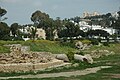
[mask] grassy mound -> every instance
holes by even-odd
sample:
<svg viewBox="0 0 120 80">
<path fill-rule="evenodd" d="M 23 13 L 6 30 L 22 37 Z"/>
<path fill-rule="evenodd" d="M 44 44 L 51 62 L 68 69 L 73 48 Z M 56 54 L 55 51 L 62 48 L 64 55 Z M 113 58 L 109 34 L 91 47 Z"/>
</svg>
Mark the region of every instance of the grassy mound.
<svg viewBox="0 0 120 80">
<path fill-rule="evenodd" d="M 9 47 L 6 47 L 2 45 L 11 44 L 19 44 L 27 46 L 30 46 L 31 51 L 38 51 L 45 52 L 60 53 L 68 53 L 70 51 L 75 51 L 76 49 L 68 45 L 63 45 L 59 42 L 55 41 L 41 40 L 37 40 L 33 42 L 34 41 L 29 40 L 31 41 L 0 41 L 0 53 L 6 53 L 10 52 L 9 49 Z"/>
</svg>

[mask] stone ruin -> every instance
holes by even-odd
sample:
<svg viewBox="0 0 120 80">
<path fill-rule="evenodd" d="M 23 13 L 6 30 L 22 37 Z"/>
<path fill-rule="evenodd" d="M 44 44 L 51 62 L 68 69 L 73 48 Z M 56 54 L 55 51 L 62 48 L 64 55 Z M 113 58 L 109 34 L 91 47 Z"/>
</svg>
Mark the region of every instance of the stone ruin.
<svg viewBox="0 0 120 80">
<path fill-rule="evenodd" d="M 1 71 L 4 72 L 11 72 L 16 71 L 14 72 L 19 71 L 28 71 L 40 69 L 47 68 L 51 66 L 58 65 L 58 64 L 62 64 L 63 62 L 63 61 L 55 59 L 55 57 L 51 54 L 53 53 L 47 52 L 34 52 L 30 51 L 30 47 L 28 46 L 23 46 L 20 44 L 13 44 L 11 45 L 7 45 L 5 46 L 10 46 L 10 51 L 12 52 L 8 53 L 0 54 L 0 73 Z"/>
<path fill-rule="evenodd" d="M 91 44 L 87 45 L 89 44 L 84 44 L 80 41 L 79 41 L 75 43 L 75 47 L 80 50 L 90 49 L 89 48 L 93 45 Z"/>
<path fill-rule="evenodd" d="M 32 52 L 30 51 L 30 47 L 28 46 L 22 46 L 19 44 L 12 44 L 14 45 L 10 45 L 10 51 L 12 52 L 5 54 L 1 54 L 0 57 L 0 64 L 16 63 L 46 63 L 54 59 L 54 56 L 53 58 L 52 53 L 48 52 Z"/>
</svg>

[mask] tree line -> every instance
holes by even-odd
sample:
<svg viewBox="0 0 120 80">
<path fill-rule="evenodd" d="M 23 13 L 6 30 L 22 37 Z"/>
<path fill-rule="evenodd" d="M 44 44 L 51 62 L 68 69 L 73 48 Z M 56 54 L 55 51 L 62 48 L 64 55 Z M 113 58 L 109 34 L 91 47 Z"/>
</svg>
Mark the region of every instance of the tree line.
<svg viewBox="0 0 120 80">
<path fill-rule="evenodd" d="M 31 38 L 35 38 L 35 34 L 37 30 L 35 29 L 39 28 L 43 28 L 45 30 L 46 34 L 46 39 L 51 40 L 53 40 L 54 36 L 53 30 L 57 30 L 59 38 L 70 37 L 75 37 L 79 36 L 86 37 L 90 36 L 90 37 L 98 35 L 101 36 L 108 38 L 106 37 L 110 35 L 105 31 L 101 30 L 90 30 L 87 32 L 82 32 L 84 31 L 80 30 L 80 26 L 77 24 L 83 19 L 81 18 L 77 16 L 73 18 L 68 19 L 66 18 L 62 20 L 58 16 L 55 20 L 52 18 L 50 18 L 49 14 L 47 14 L 38 10 L 34 12 L 31 16 L 31 21 L 35 24 L 29 24 L 31 25 L 35 27 L 36 28 L 32 28 L 30 32 L 32 33 L 27 34 L 20 32 L 19 28 L 23 28 L 28 24 L 23 25 L 19 25 L 19 23 L 14 23 L 10 26 L 6 25 L 8 24 L 3 21 L 7 19 L 7 18 L 3 16 L 8 12 L 6 10 L 0 7 L 0 40 L 22 40 L 22 36 L 29 36 Z M 97 24 L 102 26 L 103 27 L 111 27 L 115 29 L 118 29 L 120 32 L 120 11 L 116 12 L 118 13 L 118 17 L 117 18 L 113 17 L 112 17 L 111 13 L 109 13 L 102 15 L 97 16 L 85 17 L 84 19 L 89 19 L 91 20 L 87 23 L 90 25 Z M 72 22 L 70 21 L 73 21 L 77 23 L 75 24 Z M 12 34 L 13 36 L 10 35 Z"/>
</svg>

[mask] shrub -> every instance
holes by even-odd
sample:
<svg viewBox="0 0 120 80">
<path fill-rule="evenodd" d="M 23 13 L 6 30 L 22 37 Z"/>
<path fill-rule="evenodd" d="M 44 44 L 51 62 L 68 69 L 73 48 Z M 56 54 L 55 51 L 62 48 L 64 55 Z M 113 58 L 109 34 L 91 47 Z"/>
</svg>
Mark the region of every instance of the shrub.
<svg viewBox="0 0 120 80">
<path fill-rule="evenodd" d="M 23 41 L 24 41 L 22 37 L 18 36 L 19 37 L 14 37 L 13 41 L 14 40 L 15 41 L 20 41 L 18 40 Z"/>
<path fill-rule="evenodd" d="M 87 45 L 91 44 L 91 41 L 86 39 L 81 41 L 83 44 L 89 44 Z"/>
<path fill-rule="evenodd" d="M 96 39 L 100 42 L 101 42 L 101 38 Z"/>
<path fill-rule="evenodd" d="M 109 46 L 109 42 L 104 42 L 103 45 L 105 46 Z"/>
<path fill-rule="evenodd" d="M 67 53 L 68 59 L 71 61 L 69 62 L 73 62 L 73 63 L 77 61 L 75 60 L 74 59 L 74 54 L 84 55 L 84 52 L 80 51 L 81 52 L 71 52 L 73 51 Z"/>
<path fill-rule="evenodd" d="M 99 43 L 100 42 L 96 39 L 92 39 L 94 40 L 91 40 L 91 43 L 94 45 L 98 45 Z"/>
<path fill-rule="evenodd" d="M 1 39 L 7 41 L 11 41 L 12 39 L 13 38 L 8 35 L 6 35 Z"/>
<path fill-rule="evenodd" d="M 55 41 L 61 41 L 61 39 L 57 38 L 56 37 Z"/>
<path fill-rule="evenodd" d="M 10 51 L 9 47 L 1 46 L 0 47 L 0 53 L 9 53 Z"/>
<path fill-rule="evenodd" d="M 71 37 L 70 39 L 70 43 L 73 43 L 74 41 Z"/>
<path fill-rule="evenodd" d="M 74 43 L 68 42 L 61 42 L 60 44 L 63 46 L 68 46 L 74 48 L 75 48 L 75 47 Z"/>
<path fill-rule="evenodd" d="M 84 52 L 82 51 L 78 52 L 75 53 L 79 55 L 84 55 Z"/>
<path fill-rule="evenodd" d="M 65 38 L 67 37 L 63 38 L 63 42 L 67 42 L 67 38 Z"/>
<path fill-rule="evenodd" d="M 74 54 L 76 53 L 72 52 L 68 52 L 67 55 L 71 63 L 74 59 Z"/>
</svg>

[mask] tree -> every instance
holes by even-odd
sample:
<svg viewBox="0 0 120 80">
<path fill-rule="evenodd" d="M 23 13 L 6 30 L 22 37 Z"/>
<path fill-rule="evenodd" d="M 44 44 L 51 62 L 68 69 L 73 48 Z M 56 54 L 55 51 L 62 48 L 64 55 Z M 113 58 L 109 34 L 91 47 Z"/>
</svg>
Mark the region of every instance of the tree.
<svg viewBox="0 0 120 80">
<path fill-rule="evenodd" d="M 102 30 L 98 30 L 100 29 L 96 30 L 95 31 L 96 35 L 99 36 L 107 38 L 110 34 L 106 31 Z"/>
<path fill-rule="evenodd" d="M 113 27 L 114 28 L 119 30 L 118 33 L 119 35 L 120 33 L 120 11 L 118 11 L 118 15 L 119 15 L 117 20 L 114 21 L 112 25 Z"/>
<path fill-rule="evenodd" d="M 120 16 L 117 21 L 116 19 L 116 22 L 114 24 L 114 28 L 118 30 L 118 34 L 120 35 Z"/>
<path fill-rule="evenodd" d="M 80 31 L 79 26 L 75 26 L 74 23 L 67 21 L 69 22 L 66 22 L 63 29 L 58 33 L 59 37 L 76 37 L 80 35 Z"/>
<path fill-rule="evenodd" d="M 55 21 L 54 19 L 54 25 L 55 27 L 58 31 L 62 29 L 63 26 L 62 21 L 61 19 L 60 21 L 60 17 L 57 17 Z"/>
<path fill-rule="evenodd" d="M 49 15 L 40 11 L 37 11 L 33 13 L 31 17 L 31 21 L 33 21 L 37 28 L 43 28 L 46 32 L 46 39 L 50 39 L 49 40 L 53 38 L 53 32 L 55 28 L 54 24 L 55 26 L 54 21 L 53 19 L 49 17 Z"/>
<path fill-rule="evenodd" d="M 7 24 L 3 22 L 0 22 L 0 40 L 8 40 L 10 35 L 10 30 Z"/>
<path fill-rule="evenodd" d="M 36 37 L 37 28 L 35 27 L 31 27 L 30 29 L 31 37 L 33 40 L 34 41 Z"/>
<path fill-rule="evenodd" d="M 0 22 L 3 20 L 8 19 L 6 18 L 2 19 L 2 15 L 3 17 L 7 12 L 4 8 L 3 10 L 0 6 Z"/>
<path fill-rule="evenodd" d="M 90 36 L 92 38 L 95 36 L 103 37 L 107 38 L 109 35 L 110 34 L 106 32 L 108 31 L 101 30 L 97 29 L 99 30 L 91 30 L 87 32 L 87 36 Z"/>
<path fill-rule="evenodd" d="M 14 23 L 10 26 L 10 30 L 13 36 L 12 35 L 12 40 L 23 40 L 22 35 L 23 37 L 23 33 L 18 29 L 21 29 L 19 28 L 23 26 L 19 25 L 17 24 L 19 23 Z"/>
<path fill-rule="evenodd" d="M 112 16 L 111 13 L 107 13 L 106 16 L 108 18 L 110 18 Z"/>
<path fill-rule="evenodd" d="M 34 12 L 31 17 L 31 21 L 35 22 L 33 23 L 38 25 L 40 25 L 36 27 L 44 27 L 45 29 L 45 22 L 50 19 L 48 14 L 42 12 L 38 10 L 39 11 Z"/>
<path fill-rule="evenodd" d="M 119 16 L 120 18 L 120 11 L 117 12 Z"/>
<path fill-rule="evenodd" d="M 15 36 L 19 34 L 17 34 L 18 32 L 18 25 L 19 27 L 18 23 L 13 23 L 10 28 L 11 31 L 13 36 L 15 37 Z"/>
<path fill-rule="evenodd" d="M 81 22 L 80 21 L 80 17 L 78 16 L 75 17 L 70 19 L 77 23 Z"/>
<path fill-rule="evenodd" d="M 95 30 L 88 30 L 86 33 L 87 36 L 91 38 L 92 38 L 96 35 L 93 34 L 95 34 L 94 31 Z"/>
</svg>

